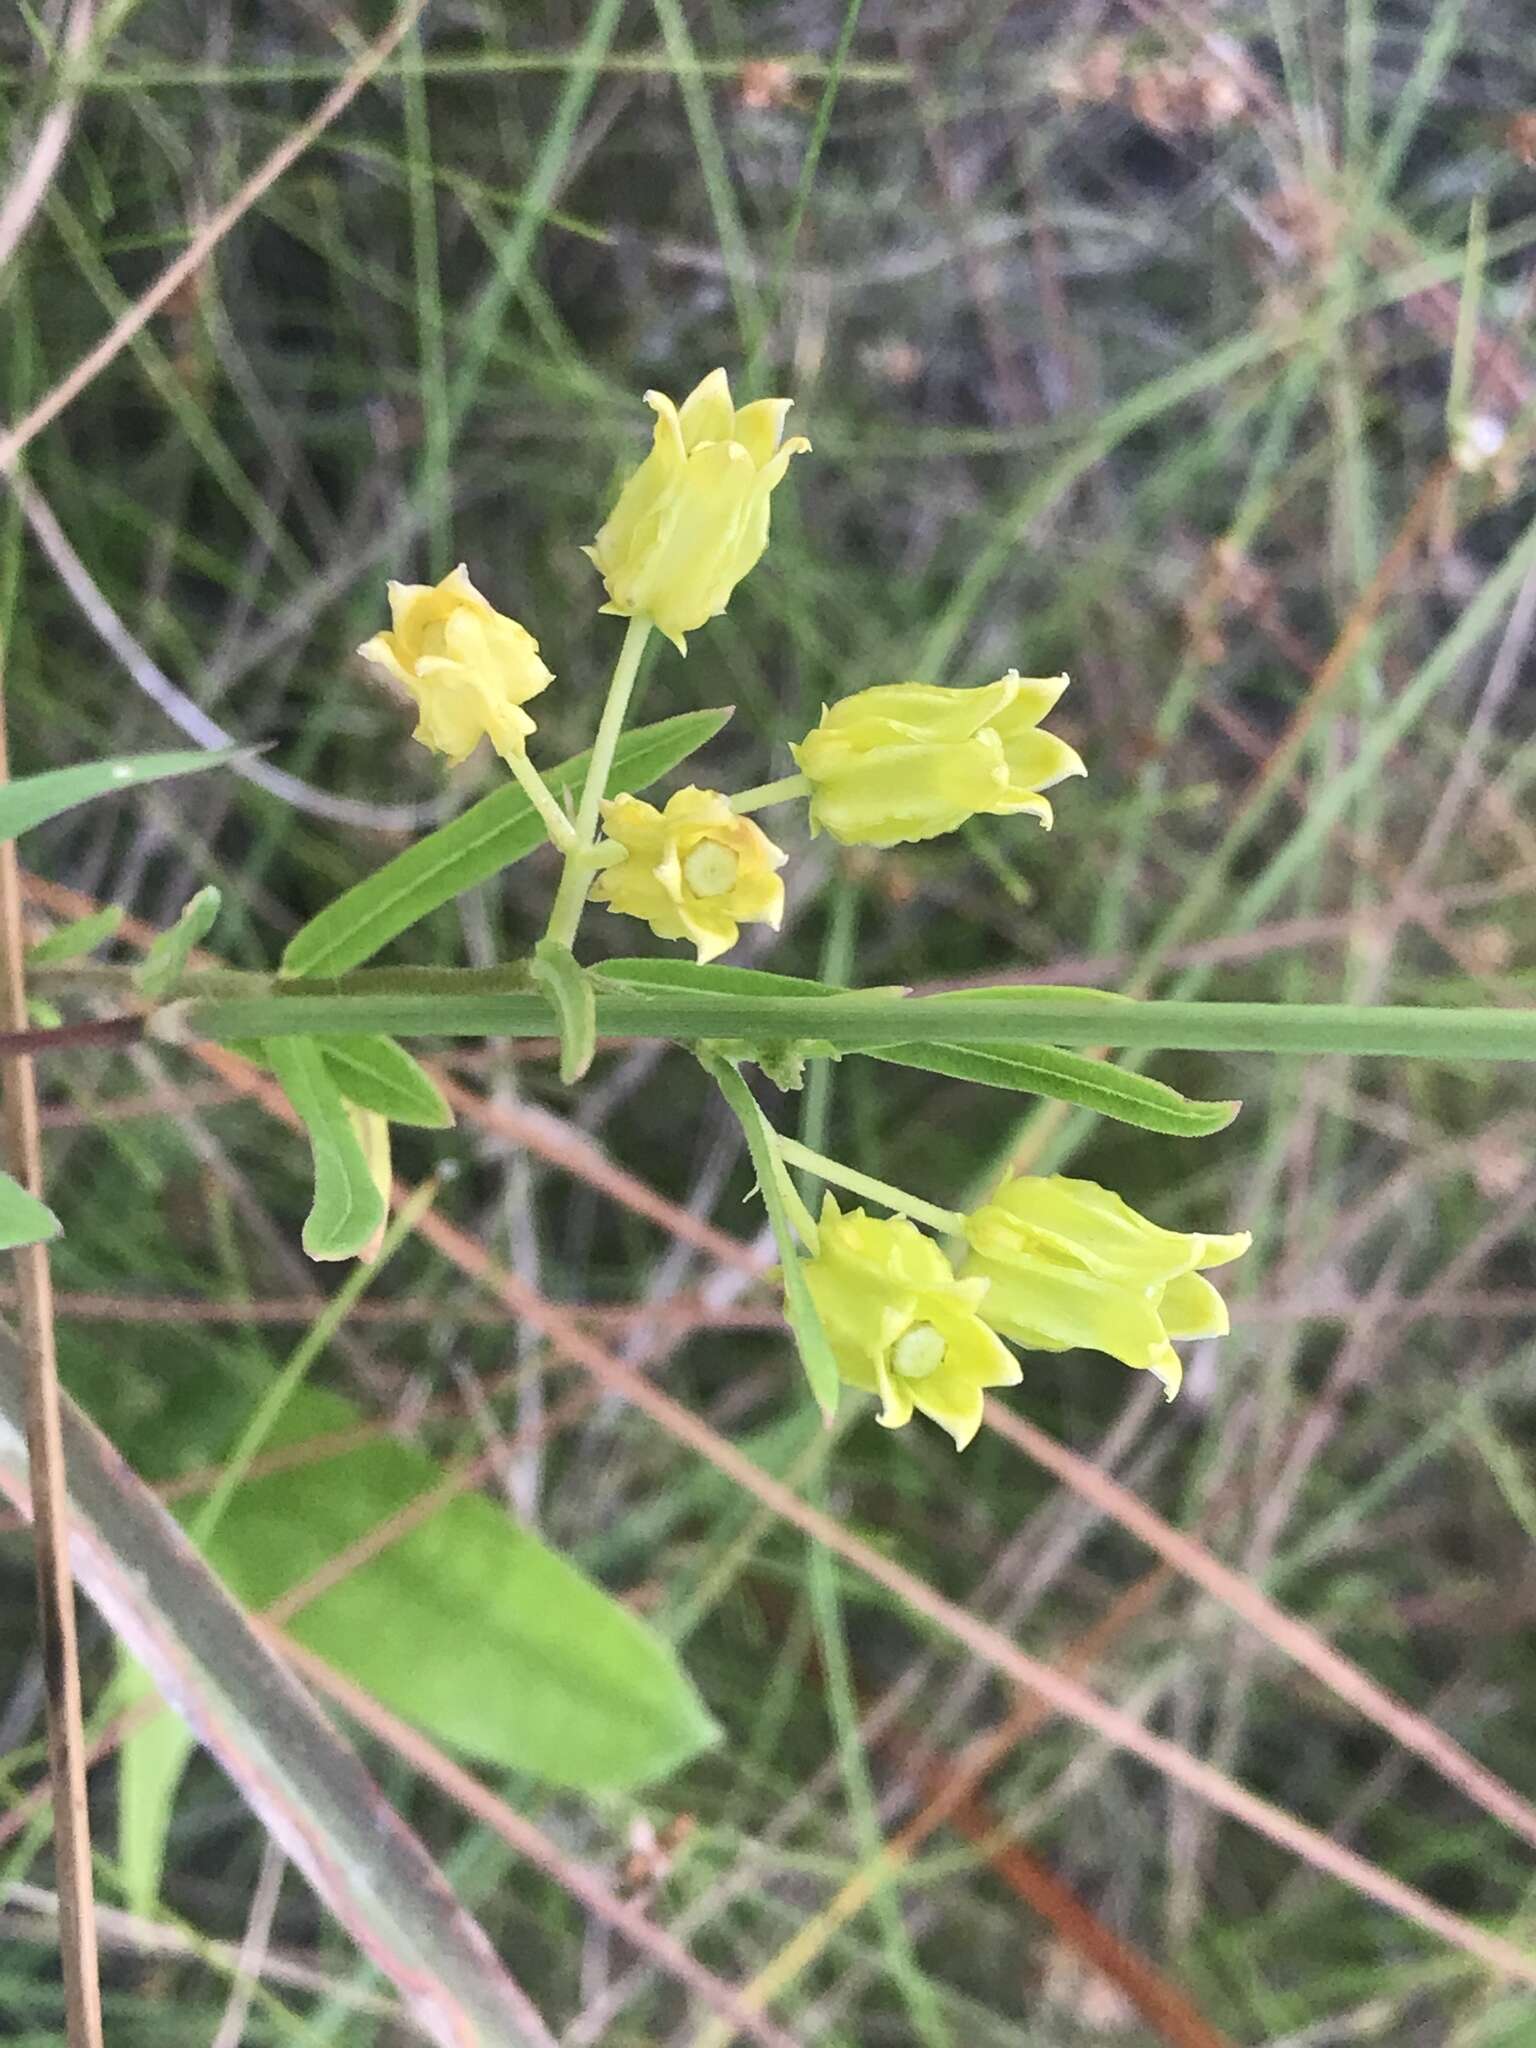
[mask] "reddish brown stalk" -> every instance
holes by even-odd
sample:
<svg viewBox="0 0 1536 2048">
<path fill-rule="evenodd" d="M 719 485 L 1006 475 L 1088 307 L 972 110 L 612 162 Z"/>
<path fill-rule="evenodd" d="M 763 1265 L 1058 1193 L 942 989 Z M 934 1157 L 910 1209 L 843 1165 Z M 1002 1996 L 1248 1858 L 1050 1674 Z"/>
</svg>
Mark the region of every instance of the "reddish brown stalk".
<svg viewBox="0 0 1536 2048">
<path fill-rule="evenodd" d="M 60 1291 L 54 1298 L 57 1318 L 145 1325 L 306 1325 L 329 1307 L 322 1294 L 226 1301 L 184 1296 L 151 1297 L 87 1291 Z M 773 1304 L 713 1306 L 687 1294 L 649 1304 L 570 1303 L 570 1312 L 597 1328 L 624 1330 L 638 1323 L 687 1332 L 696 1329 L 770 1329 L 783 1327 L 783 1313 Z M 392 1301 L 359 1301 L 349 1311 L 350 1322 L 391 1326 L 439 1323 L 504 1326 L 505 1312 L 489 1303 L 403 1299 Z M 0 1309 L 16 1305 L 17 1289 L 0 1285 Z M 1334 1312 L 1346 1316 L 1355 1305 L 1340 1302 Z M 1521 1296 L 1528 1306 L 1536 1297 Z"/>
<path fill-rule="evenodd" d="M 102 1045 L 122 1046 L 138 1042 L 144 1036 L 144 1019 L 138 1015 L 84 1020 L 51 1027 L 36 1027 L 26 1023 L 26 1012 L 23 1006 L 19 1025 L 0 1031 L 0 1060 L 30 1059 L 50 1052 L 74 1050 L 85 1046 Z"/>
<path fill-rule="evenodd" d="M 294 1640 L 273 1629 L 269 1639 L 307 1681 L 469 1814 L 474 1816 L 662 1968 L 731 2021 L 736 2030 L 767 2048 L 798 2048 L 792 2037 L 771 2021 L 747 2008 L 737 1992 L 651 1919 L 639 1904 L 621 1897 L 597 1875 L 565 1852 L 554 1840 L 448 1756 L 428 1738 Z"/>
<path fill-rule="evenodd" d="M 899 1758 L 925 1791 L 928 1802 L 892 1843 L 908 1856 L 942 1823 L 980 1849 L 991 1869 L 1016 1896 L 1050 1925 L 1060 1941 L 1119 1990 L 1171 2048 L 1234 2048 L 1232 2044 L 1150 1960 L 1106 1925 L 1063 1879 L 1023 1844 L 1006 1840 L 1009 1821 L 980 1798 L 982 1783 L 1006 1756 L 1053 1716 L 1048 1704 L 1026 1694 L 1008 1717 L 951 1761 L 899 1727 L 887 1730 L 883 1745 Z M 1149 1610 L 1174 1577 L 1169 1567 L 1162 1564 L 1133 1584 L 1091 1630 L 1064 1651 L 1059 1668 L 1075 1675 L 1084 1675 L 1133 1621 Z"/>
<path fill-rule="evenodd" d="M 756 2007 L 770 2002 L 798 1980 L 848 1922 L 855 1918 L 942 1825 L 948 1824 L 979 1847 L 996 1874 L 1092 1969 L 1114 1985 L 1172 2048 L 1232 2048 L 1232 2044 L 1144 1955 L 1111 1931 L 1045 1863 L 1022 1846 L 1001 1841 L 1009 1823 L 988 1810 L 976 1796 L 984 1780 L 1011 1751 L 1052 1718 L 1051 1707 L 1027 1692 L 1001 1723 L 977 1737 L 958 1758 L 947 1758 L 899 1726 L 887 1727 L 878 1740 L 914 1776 L 928 1801 L 838 1892 L 744 1989 L 742 1996 Z M 1161 1564 L 1129 1588 L 1092 1627 L 1060 1653 L 1059 1670 L 1084 1677 L 1131 1624 L 1153 1606 L 1174 1576 Z M 707 2028 L 693 2048 L 725 2048 L 722 2031 Z"/>
<path fill-rule="evenodd" d="M 21 1346 L 26 1364 L 26 1429 L 33 1511 L 39 1635 L 43 1671 L 50 1777 L 61 1793 L 53 1807 L 61 1956 L 69 2048 L 101 2048 L 102 2028 L 85 1768 L 85 1747 L 74 1599 L 68 1547 L 68 1500 L 62 1441 L 50 1260 L 46 1244 L 23 1245 L 13 1253 Z M 14 1055 L 2 1063 L 6 1151 L 11 1172 L 27 1191 L 42 1198 L 42 1155 L 35 1082 L 30 1058 Z M 25 944 L 15 840 L 0 844 L 0 1020 L 22 1035 L 26 1030 Z M 9 778 L 3 697 L 0 693 L 0 786 Z"/>
</svg>

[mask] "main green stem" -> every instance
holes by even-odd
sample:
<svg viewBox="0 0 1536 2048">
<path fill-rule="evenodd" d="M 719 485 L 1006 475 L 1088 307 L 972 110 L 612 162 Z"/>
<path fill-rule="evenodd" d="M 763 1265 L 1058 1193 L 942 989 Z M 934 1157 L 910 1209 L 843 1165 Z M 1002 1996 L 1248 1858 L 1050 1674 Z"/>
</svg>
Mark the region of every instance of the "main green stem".
<svg viewBox="0 0 1536 2048">
<path fill-rule="evenodd" d="M 1095 1045 L 1312 1056 L 1329 1053 L 1457 1060 L 1536 1061 L 1536 1009 L 1262 1004 L 1241 1002 L 1108 1001 L 1090 994 L 909 996 L 879 993 L 773 997 L 668 987 L 640 990 L 598 969 L 595 979 L 597 1035 L 689 1041 L 736 1038 L 820 1040 L 843 1052 L 934 1042 L 950 1046 Z M 181 999 L 150 1020 L 151 1036 L 237 1040 L 293 1033 L 387 1033 L 408 1035 L 544 1037 L 552 1033 L 549 998 L 534 989 L 526 964 L 489 970 L 364 970 L 334 979 L 288 980 L 218 971 L 188 975 Z M 104 993 L 103 970 L 95 969 L 86 985 Z"/>
<path fill-rule="evenodd" d="M 596 838 L 600 810 L 618 741 L 622 732 L 651 623 L 643 614 L 631 617 L 616 662 L 594 743 L 576 818 L 574 843 L 567 851 L 545 937 L 569 949 L 574 940 L 592 874 L 591 857 Z"/>
</svg>

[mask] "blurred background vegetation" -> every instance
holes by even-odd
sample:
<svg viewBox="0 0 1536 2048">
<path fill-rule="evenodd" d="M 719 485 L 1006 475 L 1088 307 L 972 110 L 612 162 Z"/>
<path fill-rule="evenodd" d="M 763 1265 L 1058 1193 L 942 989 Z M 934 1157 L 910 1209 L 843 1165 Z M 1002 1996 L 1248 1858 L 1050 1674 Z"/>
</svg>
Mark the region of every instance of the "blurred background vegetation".
<svg viewBox="0 0 1536 2048">
<path fill-rule="evenodd" d="M 617 638 L 579 551 L 645 439 L 644 387 L 681 393 L 722 362 L 742 395 L 788 390 L 814 446 L 775 501 L 773 548 L 721 621 L 648 663 L 641 715 L 734 703 L 703 764 L 725 788 L 775 776 L 820 703 L 873 681 L 1072 672 L 1055 725 L 1089 760 L 1049 836 L 1003 820 L 883 857 L 793 840 L 785 934 L 738 957 L 870 984 L 1035 978 L 1239 999 L 1528 1003 L 1536 842 L 1529 801 L 1536 558 L 1527 529 L 1536 229 L 1536 39 L 1509 1 L 852 0 L 433 1 L 419 30 L 28 453 L 29 491 L 0 505 L 7 700 L 18 768 L 175 744 L 191 707 L 309 786 L 298 804 L 217 774 L 74 815 L 25 842 L 39 930 L 90 898 L 159 927 L 207 880 L 226 892 L 216 943 L 252 967 L 431 816 L 443 775 L 352 649 L 381 623 L 385 576 L 438 577 L 457 561 L 538 635 L 559 681 L 538 704 L 543 762 L 585 746 Z M 971 1657 L 567 1368 L 440 1247 L 409 1239 L 310 1368 L 356 1419 L 455 1463 L 675 1642 L 725 1740 L 635 1796 L 569 1796 L 502 1769 L 494 1789 L 733 1986 L 779 1969 L 774 2017 L 793 2040 L 842 2043 L 1536 2044 L 1532 1998 L 1061 1721 L 1038 1716 L 859 1913 L 833 1902 L 1017 1702 Z M 1248 1576 L 1533 1796 L 1533 1093 L 1512 1069 L 1178 1056 L 1152 1071 L 1247 1110 L 1222 1137 L 1187 1146 L 849 1057 L 814 1101 L 836 1153 L 944 1203 L 972 1196 L 1007 1156 L 1105 1179 L 1170 1226 L 1253 1229 L 1257 1250 L 1229 1279 L 1235 1334 L 1198 1350 L 1173 1410 L 1103 1358 L 1038 1358 L 1011 1401 Z M 959 1461 L 938 1431 L 818 1433 L 766 1294 L 713 1230 L 766 1254 L 737 1131 L 681 1056 L 613 1051 L 573 1102 L 545 1054 L 457 1048 L 452 1063 L 480 1107 L 401 1148 L 408 1175 L 450 1162 L 439 1212 L 548 1298 L 591 1305 L 611 1345 L 924 1579 L 1239 1779 L 1475 1921 L 1532 1935 L 1527 1848 L 1223 1610 L 992 1432 Z M 65 1378 L 150 1480 L 219 1460 L 334 1284 L 297 1255 L 307 1160 L 231 1082 L 163 1049 L 50 1063 L 46 1116 Z M 98 9 L 66 149 L 0 289 L 2 413 L 35 404 L 312 108 L 388 18 L 380 6 L 117 0 Z M 209 1763 L 195 1761 L 174 1806 L 155 1932 L 122 1863 L 110 1762 L 94 1778 L 107 1933 L 107 2031 L 114 2044 L 409 2040 L 391 2002 Z M 700 2040 L 707 2008 L 377 1740 L 367 1756 L 566 2041 Z M 13 1827 L 1 1844 L 0 2032 L 37 2045 L 60 2038 L 44 1844 Z M 541 855 L 413 932 L 394 959 L 482 963 L 517 955 L 541 930 L 553 873 Z M 0 1536 L 0 1767 L 14 1790 L 36 1775 L 42 1724 L 26 1546 Z M 12 175 L 50 104 L 45 53 L 76 9 L 40 4 L 0 24 Z M 242 2019 L 230 1983 L 256 1896 L 268 1974 Z M 87 1700 L 114 1672 L 109 1635 L 85 1616 Z M 1111 1933 L 1151 1977 L 1146 2000 L 1102 1964 Z M 636 951 L 636 929 L 593 914 L 588 953 Z M 454 779 L 455 804 L 501 777 L 480 758 Z M 615 1164 L 675 1208 L 640 1214 Z"/>
</svg>

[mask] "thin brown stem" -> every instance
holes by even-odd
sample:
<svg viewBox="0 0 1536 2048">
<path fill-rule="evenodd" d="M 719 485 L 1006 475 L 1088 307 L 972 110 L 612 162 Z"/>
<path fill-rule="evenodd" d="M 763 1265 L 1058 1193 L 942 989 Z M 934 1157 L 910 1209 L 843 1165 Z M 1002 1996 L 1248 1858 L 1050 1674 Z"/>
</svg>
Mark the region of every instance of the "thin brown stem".
<svg viewBox="0 0 1536 2048">
<path fill-rule="evenodd" d="M 24 1005 L 20 1014 L 23 1022 L 17 1028 L 0 1030 L 0 1060 L 14 1061 L 24 1059 L 29 1068 L 35 1056 L 58 1050 L 71 1050 L 86 1046 L 120 1046 L 139 1042 L 144 1036 L 144 1018 L 136 1016 L 90 1019 L 52 1027 L 35 1027 L 27 1025 Z"/>
<path fill-rule="evenodd" d="M 44 1672 L 50 1777 L 55 1786 L 54 1835 L 68 2048 L 101 2048 L 102 2032 L 83 1727 L 73 1587 L 68 1558 L 67 1507 L 49 1253 L 42 1243 L 19 1247 L 13 1255 L 18 1296 L 18 1321 L 27 1374 L 27 1436 L 31 1478 L 40 1644 Z M 41 1140 L 32 1060 L 22 1053 L 0 1061 L 6 1149 L 11 1172 L 31 1193 L 42 1195 Z M 0 842 L 0 1022 L 18 1034 L 26 1031 L 25 946 L 15 841 Z M 3 692 L 0 688 L 0 785 L 8 779 Z"/>
</svg>

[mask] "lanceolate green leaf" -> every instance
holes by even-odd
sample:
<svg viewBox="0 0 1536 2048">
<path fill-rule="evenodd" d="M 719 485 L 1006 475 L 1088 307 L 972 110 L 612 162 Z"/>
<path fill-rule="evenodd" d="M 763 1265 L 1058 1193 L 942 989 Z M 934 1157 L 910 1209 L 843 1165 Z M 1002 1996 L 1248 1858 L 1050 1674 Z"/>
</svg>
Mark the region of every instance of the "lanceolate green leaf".
<svg viewBox="0 0 1536 2048">
<path fill-rule="evenodd" d="M 850 992 L 822 982 L 761 970 L 679 959 L 638 957 L 610 959 L 597 964 L 592 971 L 601 981 L 616 983 L 635 991 L 684 992 L 770 1001 L 791 997 L 828 997 L 854 994 L 889 995 L 905 992 L 894 988 Z M 764 1014 L 763 1029 L 772 1029 L 772 1016 Z"/>
<path fill-rule="evenodd" d="M 302 1234 L 303 1249 L 315 1260 L 334 1260 L 357 1255 L 375 1234 L 384 1219 L 384 1201 L 371 1176 L 340 1091 L 327 1066 L 319 1041 L 307 1037 L 269 1041 L 265 1051 L 276 1077 L 308 1133 L 314 1162 L 314 1200 Z"/>
<path fill-rule="evenodd" d="M 174 751 L 95 762 L 18 779 L 0 787 L 0 840 L 10 839 L 55 816 L 98 797 L 169 778 L 202 772 L 222 765 L 246 750 L 233 748 L 217 751 Z"/>
<path fill-rule="evenodd" d="M 51 1239 L 59 1234 L 61 1226 L 53 1212 L 8 1175 L 0 1173 L 0 1251 Z"/>
<path fill-rule="evenodd" d="M 391 1978 L 425 2039 L 452 2048 L 472 2042 L 526 2048 L 552 2040 L 477 1924 L 462 1911 L 421 1843 L 393 1812 L 351 1748 L 192 1550 L 155 1497 L 106 1438 L 66 1399 L 62 1419 L 76 1570 L 87 1595 L 207 1747 L 295 1865 L 367 1957 Z M 24 1365 L 14 1341 L 0 1330 L 0 1492 L 23 1511 L 29 1507 Z"/>
<path fill-rule="evenodd" d="M 534 851 L 545 839 L 544 828 L 529 800 L 511 780 L 451 822 L 428 835 L 331 903 L 292 939 L 283 957 L 283 972 L 289 976 L 333 975 L 360 964 L 428 913 Z M 627 733 L 620 741 L 607 787 L 610 793 L 642 790 L 707 742 L 731 714 L 724 710 L 687 713 Z M 543 778 L 557 796 L 580 791 L 589 758 L 585 752 L 553 769 Z"/>
<path fill-rule="evenodd" d="M 434 1736 L 486 1762 L 581 1790 L 620 1790 L 663 1777 L 717 1739 L 717 1729 L 668 1645 L 646 1625 L 483 1495 L 458 1491 L 422 1522 L 299 1610 L 286 1625 L 297 1639 Z M 244 1603 L 259 1610 L 441 1484 L 444 1474 L 429 1456 L 387 1436 L 309 1465 L 247 1479 L 229 1500 L 210 1546 L 210 1560 Z M 359 1412 L 337 1396 L 307 1387 L 295 1394 L 267 1449 L 355 1430 Z"/>
<path fill-rule="evenodd" d="M 427 1128 L 449 1128 L 454 1121 L 452 1112 L 433 1081 L 414 1058 L 394 1040 L 383 1035 L 363 1035 L 320 1040 L 326 1066 L 346 1099 L 365 1109 L 373 1110 L 396 1123 Z"/>
<path fill-rule="evenodd" d="M 1166 1084 L 1095 1059 L 1056 1048 L 1027 1045 L 954 1045 L 937 1042 L 922 1042 L 876 1050 L 872 1056 L 890 1063 L 1068 1102 L 1148 1130 L 1185 1137 L 1207 1136 L 1230 1125 L 1241 1105 L 1236 1101 L 1202 1101 L 1186 1097 Z"/>
</svg>

